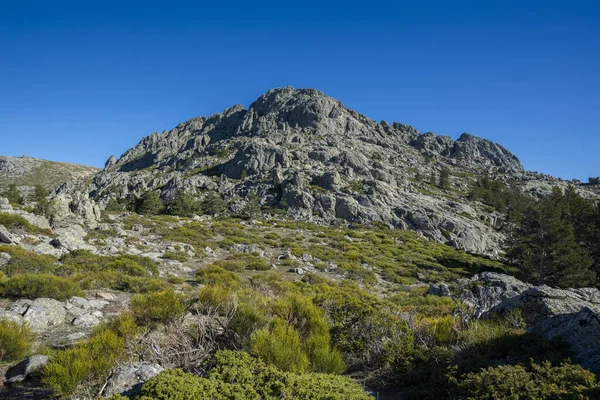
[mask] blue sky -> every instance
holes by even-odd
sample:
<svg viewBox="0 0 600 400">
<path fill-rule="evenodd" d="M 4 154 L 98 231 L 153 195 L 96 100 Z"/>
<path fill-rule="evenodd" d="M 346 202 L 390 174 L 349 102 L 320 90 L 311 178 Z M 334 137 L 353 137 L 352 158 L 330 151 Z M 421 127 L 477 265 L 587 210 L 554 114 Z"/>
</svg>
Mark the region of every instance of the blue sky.
<svg viewBox="0 0 600 400">
<path fill-rule="evenodd" d="M 600 5 L 590 1 L 443 1 L 335 2 L 331 1 L 273 2 L 221 2 L 93 1 L 30 1 L 0 2 L 0 155 L 23 155 L 101 166 L 112 153 L 118 156 L 148 134 L 169 129 L 192 117 L 216 113 L 238 102 L 246 106 L 270 88 L 288 85 L 317 88 L 373 119 L 409 123 L 422 132 L 431 131 L 456 138 L 464 131 L 499 142 L 520 157 L 526 168 L 570 179 L 600 175 L 600 76 Z"/>
</svg>

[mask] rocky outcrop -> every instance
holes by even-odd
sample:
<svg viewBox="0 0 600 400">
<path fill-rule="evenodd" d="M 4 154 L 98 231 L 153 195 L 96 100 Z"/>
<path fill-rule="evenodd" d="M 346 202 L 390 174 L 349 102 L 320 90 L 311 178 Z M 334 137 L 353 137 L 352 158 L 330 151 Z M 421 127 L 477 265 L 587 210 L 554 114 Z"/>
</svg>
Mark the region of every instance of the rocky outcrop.
<svg viewBox="0 0 600 400">
<path fill-rule="evenodd" d="M 475 317 L 486 317 L 493 314 L 502 314 L 514 309 L 521 309 L 529 329 L 549 338 L 559 337 L 571 346 L 582 365 L 597 373 L 600 373 L 600 290 L 593 288 L 569 289 L 558 289 L 545 286 L 535 286 L 522 282 L 511 276 L 489 272 L 476 275 L 471 279 L 465 279 L 458 282 L 458 296 L 464 304 L 470 307 Z"/>
<path fill-rule="evenodd" d="M 89 328 L 98 325 L 104 317 L 102 310 L 109 302 L 102 300 L 88 300 L 78 297 L 74 297 L 64 302 L 60 302 L 56 300 L 47 298 L 39 298 L 34 300 L 22 299 L 16 301 L 4 310 L 0 311 L 0 319 L 10 319 L 18 322 L 27 323 L 34 331 L 39 333 L 59 327 L 66 324 L 78 327 Z"/>
<path fill-rule="evenodd" d="M 420 134 L 414 127 L 398 123 L 376 122 L 346 107 L 340 102 L 316 90 L 287 87 L 268 91 L 247 108 L 238 105 L 212 116 L 195 118 L 161 134 L 153 133 L 118 158 L 109 158 L 103 171 L 97 174 L 86 188 L 63 185 L 58 191 L 62 211 L 51 221 L 54 227 L 71 223 L 64 212 L 69 207 L 89 222 L 98 215 L 92 205 L 74 206 L 67 198 L 83 191 L 102 206 L 111 198 L 126 198 L 139 195 L 145 190 L 160 190 L 162 198 L 169 201 L 179 189 L 202 196 L 207 191 L 218 191 L 234 210 L 249 193 L 256 192 L 263 206 L 287 209 L 290 216 L 319 223 L 330 223 L 340 219 L 360 223 L 378 221 L 394 227 L 414 230 L 431 239 L 475 253 L 497 255 L 504 236 L 497 228 L 503 223 L 486 208 L 435 186 L 436 178 L 442 169 L 452 169 L 451 186 L 461 192 L 467 192 L 475 177 L 483 174 L 510 175 L 511 179 L 529 179 L 517 157 L 498 144 L 465 133 L 457 140 L 431 133 Z M 428 185 L 417 179 L 417 175 L 429 179 Z"/>
</svg>

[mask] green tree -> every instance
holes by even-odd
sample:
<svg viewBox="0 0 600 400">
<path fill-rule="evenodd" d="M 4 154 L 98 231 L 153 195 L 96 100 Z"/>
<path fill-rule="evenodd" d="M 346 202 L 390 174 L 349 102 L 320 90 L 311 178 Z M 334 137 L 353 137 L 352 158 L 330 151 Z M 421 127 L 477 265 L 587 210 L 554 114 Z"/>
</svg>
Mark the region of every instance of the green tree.
<svg viewBox="0 0 600 400">
<path fill-rule="evenodd" d="M 259 196 L 254 192 L 250 192 L 247 196 L 245 205 L 242 213 L 244 218 L 251 218 L 259 214 L 261 210 Z"/>
<path fill-rule="evenodd" d="M 577 242 L 573 226 L 568 219 L 568 209 L 567 202 L 561 190 L 555 187 L 550 195 L 527 208 L 519 225 L 513 233 L 507 254 L 512 261 L 521 267 L 523 273 L 527 279 L 539 284 L 546 284 L 563 287 L 578 287 L 587 286 L 595 282 L 594 275 L 590 269 L 592 262 L 587 252 Z"/>
<path fill-rule="evenodd" d="M 164 208 L 164 204 L 157 192 L 149 190 L 143 193 L 140 197 L 136 199 L 135 204 L 135 210 L 138 214 L 153 215 L 157 215 L 163 212 Z"/>
<path fill-rule="evenodd" d="M 10 203 L 15 204 L 22 204 L 24 199 L 19 190 L 16 186 L 15 184 L 10 184 L 7 190 L 5 191 L 4 196 L 8 199 Z"/>
<path fill-rule="evenodd" d="M 200 207 L 203 214 L 215 215 L 222 213 L 227 210 L 227 205 L 220 195 L 216 192 L 210 191 L 204 198 L 201 202 Z"/>
<path fill-rule="evenodd" d="M 167 209 L 167 214 L 174 215 L 184 217 L 191 217 L 199 213 L 201 209 L 200 203 L 191 195 L 184 192 L 180 190 L 175 195 L 172 201 L 168 204 Z"/>
<path fill-rule="evenodd" d="M 438 186 L 443 189 L 448 189 L 450 186 L 450 170 L 446 168 L 443 168 L 440 173 L 439 177 Z"/>
<path fill-rule="evenodd" d="M 34 211 L 34 213 L 41 215 L 47 215 L 50 205 L 50 200 L 46 197 L 48 197 L 49 191 L 40 185 L 36 185 L 33 192 L 32 199 L 36 204 Z"/>
</svg>

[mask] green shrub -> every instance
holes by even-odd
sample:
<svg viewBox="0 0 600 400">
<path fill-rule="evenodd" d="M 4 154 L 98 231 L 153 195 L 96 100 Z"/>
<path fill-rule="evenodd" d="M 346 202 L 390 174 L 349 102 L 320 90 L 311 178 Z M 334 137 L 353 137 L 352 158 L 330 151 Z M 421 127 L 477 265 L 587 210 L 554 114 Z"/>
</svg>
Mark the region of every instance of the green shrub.
<svg viewBox="0 0 600 400">
<path fill-rule="evenodd" d="M 235 293 L 231 288 L 219 285 L 218 283 L 213 285 L 208 285 L 201 287 L 198 291 L 198 302 L 197 307 L 200 312 L 211 314 L 215 312 L 222 314 L 230 314 L 233 309 L 234 311 L 236 297 Z"/>
<path fill-rule="evenodd" d="M 166 259 L 178 261 L 180 262 L 184 262 L 188 261 L 188 256 L 184 253 L 182 252 L 168 251 L 161 256 L 161 258 Z"/>
<path fill-rule="evenodd" d="M 18 246 L 0 245 L 0 252 L 8 253 L 11 257 L 10 261 L 0 269 L 4 273 L 9 276 L 16 274 L 28 273 L 55 273 L 57 259 L 50 256 L 37 254 L 26 250 Z"/>
<path fill-rule="evenodd" d="M 202 199 L 201 204 L 201 209 L 204 214 L 214 215 L 224 213 L 227 209 L 227 205 L 218 192 L 211 191 Z"/>
<path fill-rule="evenodd" d="M 242 272 L 245 270 L 258 270 L 262 271 L 271 269 L 271 267 L 267 260 L 258 255 L 252 254 L 238 253 L 240 254 L 234 254 L 230 256 L 224 260 L 219 260 L 215 262 L 215 264 L 227 270 L 235 272 Z"/>
<path fill-rule="evenodd" d="M 107 329 L 103 329 L 94 334 L 89 340 L 69 349 L 54 352 L 51 356 L 48 364 L 44 367 L 42 381 L 52 389 L 54 394 L 59 397 L 70 397 L 84 381 L 97 381 L 105 378 L 105 376 L 123 355 L 124 345 L 124 340 L 115 333 Z"/>
<path fill-rule="evenodd" d="M 248 399 L 290 399 L 313 400 L 323 399 L 334 400 L 366 400 L 370 398 L 358 385 L 348 378 L 326 374 L 285 372 L 251 357 L 246 352 L 220 351 L 215 354 L 213 362 L 209 363 L 208 378 L 202 378 L 176 370 L 165 371 L 145 383 L 137 400 L 165 399 L 176 399 L 185 400 L 208 399 L 214 400 L 235 399 L 243 400 Z"/>
<path fill-rule="evenodd" d="M 271 322 L 271 327 L 261 329 L 257 331 L 252 335 L 250 345 L 252 350 L 260 359 L 285 371 L 299 372 L 303 372 L 307 370 L 309 363 L 308 357 L 304 352 L 302 348 L 300 337 L 297 331 L 284 320 L 277 318 Z"/>
<path fill-rule="evenodd" d="M 58 300 L 64 300 L 74 296 L 83 296 L 84 294 L 79 285 L 75 282 L 68 278 L 59 277 L 47 274 L 31 274 L 27 273 L 13 276 L 0 282 L 0 291 L 1 297 L 14 298 L 26 298 L 33 299 L 43 297 L 52 298 Z"/>
<path fill-rule="evenodd" d="M 130 308 L 133 315 L 138 323 L 145 325 L 156 322 L 161 323 L 172 321 L 182 316 L 186 308 L 184 297 L 171 290 L 167 290 L 159 292 L 146 294 L 140 294 L 132 296 L 130 303 Z"/>
<path fill-rule="evenodd" d="M 15 184 L 10 184 L 7 189 L 3 194 L 3 197 L 6 197 L 9 201 L 10 203 L 15 204 L 22 204 L 24 199 L 19 190 L 16 186 Z"/>
<path fill-rule="evenodd" d="M 158 276 L 158 265 L 147 257 L 133 255 L 105 256 L 95 255 L 85 250 L 77 250 L 65 255 L 61 258 L 62 264 L 57 272 L 61 275 L 70 277 L 81 284 L 81 288 L 88 289 L 107 288 L 136 293 L 143 293 L 161 290 L 165 287 L 164 282 L 154 277 Z"/>
<path fill-rule="evenodd" d="M 14 362 L 22 360 L 25 357 L 31 352 L 32 346 L 36 338 L 34 333 L 27 324 L 5 319 L 0 319 L 0 362 Z"/>
<path fill-rule="evenodd" d="M 578 399 L 595 398 L 600 395 L 599 384 L 594 374 L 580 366 L 566 362 L 558 366 L 553 366 L 548 361 L 541 364 L 531 364 L 528 368 L 519 365 L 509 366 L 490 367 L 479 372 L 467 374 L 459 380 L 456 395 L 456 399 L 508 399 L 521 400 L 554 399 Z"/>
<path fill-rule="evenodd" d="M 239 288 L 241 281 L 240 277 L 236 274 L 216 265 L 211 265 L 207 267 L 199 269 L 196 273 L 196 279 L 198 283 L 206 285 L 221 285 L 221 286 L 233 289 Z"/>
</svg>

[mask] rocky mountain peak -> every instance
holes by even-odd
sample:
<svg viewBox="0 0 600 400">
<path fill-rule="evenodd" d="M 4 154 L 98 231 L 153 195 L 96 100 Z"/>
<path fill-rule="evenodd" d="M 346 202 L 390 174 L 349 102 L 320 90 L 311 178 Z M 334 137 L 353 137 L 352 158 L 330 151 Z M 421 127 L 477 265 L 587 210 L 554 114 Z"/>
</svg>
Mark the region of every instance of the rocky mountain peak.
<svg viewBox="0 0 600 400">
<path fill-rule="evenodd" d="M 137 196 L 147 190 L 157 190 L 167 202 L 179 189 L 200 197 L 209 192 L 218 192 L 229 204 L 239 204 L 251 192 L 257 193 L 263 207 L 285 208 L 290 216 L 321 223 L 330 223 L 339 219 L 363 223 L 379 221 L 392 226 L 415 230 L 432 239 L 477 253 L 496 254 L 504 237 L 490 222 L 499 218 L 469 200 L 465 195 L 479 176 L 488 175 L 506 180 L 525 182 L 537 179 L 537 175 L 526 174 L 518 158 L 499 144 L 465 133 L 456 140 L 429 132 L 422 134 L 412 126 L 396 122 L 376 121 L 345 107 L 343 103 L 317 90 L 284 87 L 271 90 L 260 96 L 248 108 L 238 105 L 207 117 L 197 117 L 180 124 L 168 132 L 150 134 L 118 159 L 111 158 L 85 191 L 103 206 L 110 198 L 123 199 Z M 450 186 L 442 191 L 438 186 L 438 177 L 443 170 L 450 171 Z M 555 182 L 548 181 L 543 184 L 550 188 Z"/>
</svg>

